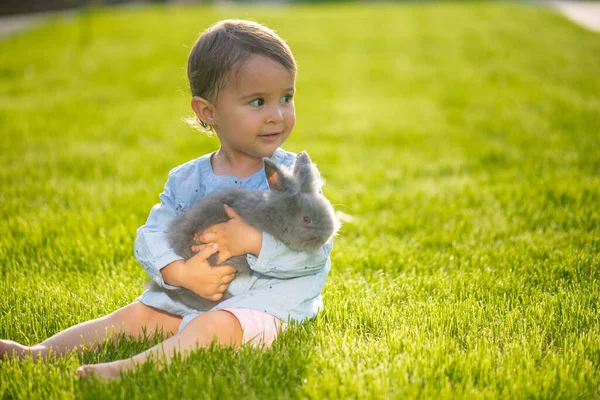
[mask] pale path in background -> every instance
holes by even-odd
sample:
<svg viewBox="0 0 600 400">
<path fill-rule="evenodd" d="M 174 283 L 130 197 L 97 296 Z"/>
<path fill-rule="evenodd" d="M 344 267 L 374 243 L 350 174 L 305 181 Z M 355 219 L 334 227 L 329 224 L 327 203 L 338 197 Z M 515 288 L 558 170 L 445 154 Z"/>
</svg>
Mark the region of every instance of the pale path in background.
<svg viewBox="0 0 600 400">
<path fill-rule="evenodd" d="M 72 15 L 74 11 L 65 11 L 61 12 L 47 12 L 27 14 L 0 16 L 0 37 L 4 37 L 30 28 L 52 17 L 55 17 L 61 15 Z"/>
<path fill-rule="evenodd" d="M 600 2 L 582 1 L 574 1 L 563 0 L 559 1 L 552 1 L 549 3 L 555 7 L 565 16 L 576 23 L 584 27 L 593 31 L 600 32 Z M 2 37 L 27 29 L 36 25 L 52 16 L 60 14 L 62 12 L 50 12 L 46 13 L 41 13 L 18 15 L 12 15 L 0 17 L 0 37 Z M 73 13 L 73 11 L 66 11 L 61 14 Z"/>
<path fill-rule="evenodd" d="M 34 14 L 36 15 L 22 15 L 8 16 L 0 17 L 0 36 L 2 37 L 22 30 L 34 25 L 46 17 L 42 15 Z"/>
<path fill-rule="evenodd" d="M 588 29 L 596 32 L 600 32 L 600 2 L 580 1 L 552 1 L 551 3 L 565 16 L 576 23 Z"/>
</svg>

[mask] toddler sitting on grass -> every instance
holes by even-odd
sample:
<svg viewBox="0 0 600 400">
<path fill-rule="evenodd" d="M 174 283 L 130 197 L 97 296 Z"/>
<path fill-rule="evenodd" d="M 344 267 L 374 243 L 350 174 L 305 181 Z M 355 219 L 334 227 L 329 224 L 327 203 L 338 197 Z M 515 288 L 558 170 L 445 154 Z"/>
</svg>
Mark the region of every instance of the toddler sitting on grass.
<svg viewBox="0 0 600 400">
<path fill-rule="evenodd" d="M 0 341 L 0 357 L 48 356 L 50 351 L 60 355 L 92 344 L 92 349 L 105 340 L 117 340 L 119 334 L 137 336 L 144 330 L 151 335 L 161 335 L 164 342 L 130 358 L 101 364 L 81 366 L 77 371 L 80 376 L 93 375 L 105 378 L 116 377 L 149 359 L 169 361 L 176 353 L 183 355 L 198 346 L 208 346 L 214 341 L 221 345 L 237 347 L 247 342 L 263 346 L 269 346 L 290 321 L 300 321 L 314 317 L 322 306 L 321 292 L 330 268 L 331 239 L 317 251 L 293 251 L 271 235 L 253 228 L 229 208 L 230 220 L 207 229 L 199 237 L 201 244 L 193 249 L 197 254 L 186 260 L 175 253 L 166 240 L 169 223 L 196 201 L 214 192 L 232 188 L 269 189 L 263 166 L 263 157 L 268 157 L 278 164 L 290 167 L 296 159 L 295 155 L 280 148 L 291 133 L 295 123 L 294 95 L 295 91 L 296 63 L 288 46 L 273 30 L 254 22 L 239 20 L 224 20 L 213 25 L 200 36 L 191 50 L 188 61 L 188 77 L 193 98 L 191 104 L 198 124 L 205 130 L 214 130 L 220 142 L 219 150 L 177 167 L 170 172 L 158 204 L 153 207 L 146 223 L 138 229 L 134 248 L 136 257 L 155 284 L 167 290 L 183 287 L 208 300 L 219 301 L 227 289 L 234 295 L 208 311 L 192 309 L 161 292 L 148 290 L 132 303 L 106 316 L 73 326 L 31 347 L 7 340 Z M 235 270 L 230 265 L 212 267 L 206 260 L 218 250 L 222 258 L 246 254 L 253 273 L 235 280 Z"/>
</svg>

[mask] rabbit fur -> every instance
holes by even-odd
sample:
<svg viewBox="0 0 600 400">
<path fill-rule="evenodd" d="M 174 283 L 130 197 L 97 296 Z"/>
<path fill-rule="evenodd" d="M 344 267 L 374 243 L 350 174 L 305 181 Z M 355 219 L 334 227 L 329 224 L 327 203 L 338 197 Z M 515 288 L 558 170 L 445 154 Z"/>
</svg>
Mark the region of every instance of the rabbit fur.
<svg viewBox="0 0 600 400">
<path fill-rule="evenodd" d="M 298 153 L 291 173 L 268 158 L 264 158 L 264 168 L 270 190 L 248 190 L 235 188 L 215 193 L 201 199 L 186 212 L 178 216 L 172 221 L 167 235 L 170 245 L 177 254 L 187 260 L 195 254 L 191 250 L 191 246 L 199 244 L 194 241 L 194 235 L 215 224 L 225 222 L 229 219 L 224 209 L 225 204 L 231 207 L 248 223 L 261 231 L 266 232 L 286 244 L 290 249 L 300 251 L 313 251 L 318 249 L 328 241 L 339 229 L 340 224 L 329 201 L 320 192 L 322 182 L 319 173 L 306 152 Z M 231 297 L 227 290 L 220 301 L 210 301 L 185 288 L 179 288 L 172 290 L 164 289 L 155 283 L 151 283 L 148 289 L 164 292 L 172 299 L 196 310 L 210 310 L 218 303 Z M 237 270 L 236 278 L 250 275 L 251 271 L 245 255 L 230 258 L 219 265 L 231 265 Z M 207 259 L 212 266 L 217 265 L 218 252 Z"/>
</svg>

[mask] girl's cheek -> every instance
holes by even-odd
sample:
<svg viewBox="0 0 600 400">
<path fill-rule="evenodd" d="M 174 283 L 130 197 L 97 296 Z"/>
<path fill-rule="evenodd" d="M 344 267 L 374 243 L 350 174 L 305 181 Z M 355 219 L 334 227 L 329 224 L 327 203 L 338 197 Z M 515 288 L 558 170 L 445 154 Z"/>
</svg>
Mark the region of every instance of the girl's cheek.
<svg viewBox="0 0 600 400">
<path fill-rule="evenodd" d="M 289 124 L 292 126 L 295 124 L 295 119 L 296 121 L 295 115 L 295 111 L 292 107 L 292 109 L 286 113 L 286 118 Z"/>
</svg>

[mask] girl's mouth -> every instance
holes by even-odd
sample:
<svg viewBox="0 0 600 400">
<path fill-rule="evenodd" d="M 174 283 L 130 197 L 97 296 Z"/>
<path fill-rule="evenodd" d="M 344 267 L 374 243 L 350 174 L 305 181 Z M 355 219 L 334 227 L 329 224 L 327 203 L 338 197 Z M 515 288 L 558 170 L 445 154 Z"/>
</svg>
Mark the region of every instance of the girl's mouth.
<svg viewBox="0 0 600 400">
<path fill-rule="evenodd" d="M 277 140 L 277 139 L 280 135 L 280 132 L 275 132 L 273 133 L 272 133 L 260 135 L 259 136 L 260 139 L 265 141 L 270 142 Z"/>
</svg>

